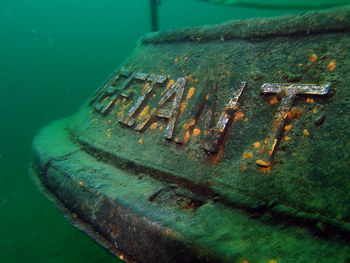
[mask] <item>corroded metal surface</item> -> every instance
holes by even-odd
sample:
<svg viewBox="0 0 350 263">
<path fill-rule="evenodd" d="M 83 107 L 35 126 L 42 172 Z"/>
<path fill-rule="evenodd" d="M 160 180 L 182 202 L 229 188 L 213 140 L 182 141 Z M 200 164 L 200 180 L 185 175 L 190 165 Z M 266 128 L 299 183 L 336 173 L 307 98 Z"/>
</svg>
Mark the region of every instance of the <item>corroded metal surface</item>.
<svg viewBox="0 0 350 263">
<path fill-rule="evenodd" d="M 221 25 L 159 33 L 145 36 L 129 59 L 115 71 L 75 115 L 44 128 L 34 140 L 36 159 L 34 167 L 37 180 L 60 208 L 71 217 L 72 222 L 112 252 L 129 261 L 149 262 L 347 262 L 350 258 L 349 237 L 350 233 L 349 114 L 349 91 L 350 7 L 286 17 L 231 22 Z"/>
</svg>

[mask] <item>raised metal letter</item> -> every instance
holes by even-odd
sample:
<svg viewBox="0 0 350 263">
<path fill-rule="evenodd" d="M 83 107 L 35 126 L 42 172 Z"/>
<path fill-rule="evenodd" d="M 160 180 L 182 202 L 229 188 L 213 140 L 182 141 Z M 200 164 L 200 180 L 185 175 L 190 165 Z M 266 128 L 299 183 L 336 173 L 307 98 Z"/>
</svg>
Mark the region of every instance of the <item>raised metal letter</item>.
<svg viewBox="0 0 350 263">
<path fill-rule="evenodd" d="M 222 142 L 225 134 L 229 126 L 236 111 L 237 111 L 239 99 L 243 91 L 246 86 L 246 82 L 239 82 L 235 88 L 229 102 L 226 106 L 223 113 L 222 113 L 216 126 L 213 132 L 208 134 L 208 136 L 205 142 L 204 148 L 208 153 L 213 154 L 217 153 Z"/>
<path fill-rule="evenodd" d="M 279 83 L 266 83 L 262 85 L 262 94 L 275 93 L 279 94 L 282 98 L 273 122 L 273 125 L 271 133 L 266 142 L 264 146 L 261 154 L 261 158 L 256 161 L 257 165 L 265 167 L 269 167 L 272 161 L 273 155 L 278 144 L 281 134 L 283 131 L 288 116 L 287 112 L 289 111 L 291 107 L 295 97 L 297 94 L 320 95 L 324 95 L 328 93 L 330 85 L 330 83 L 322 85 L 308 84 Z"/>
<path fill-rule="evenodd" d="M 165 138 L 168 139 L 172 139 L 175 126 L 175 124 L 179 111 L 184 91 L 184 88 L 186 84 L 186 79 L 184 78 L 178 78 L 178 79 L 169 89 L 159 101 L 159 105 L 160 107 L 164 105 L 166 101 L 168 101 L 173 94 L 176 94 L 173 103 L 171 112 L 163 109 L 160 109 L 157 115 L 158 117 L 165 118 L 169 119 L 169 120 L 165 133 Z"/>
<path fill-rule="evenodd" d="M 166 78 L 165 76 L 160 76 L 153 74 L 149 76 L 147 80 L 151 82 L 144 92 L 143 95 L 141 95 L 130 109 L 127 116 L 120 120 L 119 121 L 124 124 L 128 126 L 132 126 L 135 122 L 135 120 L 133 117 L 141 105 L 145 100 L 150 92 L 152 91 L 154 86 L 158 83 L 161 84 L 165 82 Z"/>
</svg>

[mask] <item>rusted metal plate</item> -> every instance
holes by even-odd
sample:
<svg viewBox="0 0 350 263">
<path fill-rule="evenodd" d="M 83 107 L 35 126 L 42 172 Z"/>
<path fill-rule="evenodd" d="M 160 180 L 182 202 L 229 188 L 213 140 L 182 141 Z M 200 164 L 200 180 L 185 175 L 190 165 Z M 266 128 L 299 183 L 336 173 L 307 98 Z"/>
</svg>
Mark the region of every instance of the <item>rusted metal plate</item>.
<svg viewBox="0 0 350 263">
<path fill-rule="evenodd" d="M 275 18 L 230 22 L 222 25 L 158 33 L 145 36 L 129 59 L 115 71 L 75 115 L 44 128 L 34 140 L 34 149 L 37 157 L 34 166 L 37 180 L 56 203 L 71 218 L 72 222 L 110 250 L 128 261 L 145 262 L 345 262 L 350 259 L 349 237 L 350 231 L 349 117 L 350 23 L 350 7 L 340 9 Z"/>
</svg>

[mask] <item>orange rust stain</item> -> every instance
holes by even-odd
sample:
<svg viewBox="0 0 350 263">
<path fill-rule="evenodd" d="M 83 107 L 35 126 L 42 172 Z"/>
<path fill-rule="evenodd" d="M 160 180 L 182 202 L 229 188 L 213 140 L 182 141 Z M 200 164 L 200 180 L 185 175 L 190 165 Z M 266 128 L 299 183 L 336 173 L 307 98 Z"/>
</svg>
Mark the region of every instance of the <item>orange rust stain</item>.
<svg viewBox="0 0 350 263">
<path fill-rule="evenodd" d="M 191 98 L 195 92 L 195 88 L 191 87 L 189 90 L 186 98 L 187 100 Z"/>
<path fill-rule="evenodd" d="M 304 128 L 303 133 L 305 136 L 309 136 L 310 134 L 306 128 L 305 130 Z"/>
<path fill-rule="evenodd" d="M 79 185 L 83 185 L 83 182 L 81 181 L 80 180 Z"/>
<path fill-rule="evenodd" d="M 185 75 L 187 76 L 183 77 L 192 83 L 196 82 L 195 78 L 194 80 L 194 75 L 193 77 L 190 73 L 189 75 Z"/>
<path fill-rule="evenodd" d="M 162 125 L 161 127 L 160 125 L 159 130 L 162 131 L 164 127 Z"/>
<path fill-rule="evenodd" d="M 308 98 L 307 98 L 306 102 L 311 104 L 314 103 L 314 99 L 310 98 L 312 99 Z"/>
<path fill-rule="evenodd" d="M 328 69 L 331 71 L 333 71 L 335 69 L 336 65 L 336 61 L 332 60 L 331 60 L 328 65 Z"/>
<path fill-rule="evenodd" d="M 175 58 L 174 61 L 174 63 L 177 63 L 178 62 L 178 58 Z"/>
<path fill-rule="evenodd" d="M 309 59 L 310 62 L 313 62 L 317 60 L 317 58 L 318 58 L 316 54 L 312 54 Z"/>
<path fill-rule="evenodd" d="M 174 80 L 170 80 L 167 85 L 165 89 L 161 92 L 160 96 L 161 96 L 176 82 Z"/>
<path fill-rule="evenodd" d="M 196 136 L 198 136 L 201 132 L 201 130 L 197 128 L 196 127 L 193 131 L 193 135 Z"/>
<path fill-rule="evenodd" d="M 287 125 L 286 125 L 284 129 L 286 130 L 284 131 L 288 131 L 291 130 L 292 126 L 291 124 Z"/>
<path fill-rule="evenodd" d="M 119 114 L 118 112 L 117 116 L 122 116 L 124 113 L 125 109 L 129 107 L 133 102 L 134 101 L 130 101 L 128 104 L 124 105 L 121 106 L 119 110 Z"/>
<path fill-rule="evenodd" d="M 242 165 L 240 168 L 241 173 L 242 172 L 246 170 L 247 168 L 247 166 L 246 165 Z"/>
<path fill-rule="evenodd" d="M 114 106 L 116 106 L 120 103 L 120 99 L 118 99 L 114 104 Z"/>
<path fill-rule="evenodd" d="M 300 63 L 297 65 L 300 67 L 303 65 Z"/>
<path fill-rule="evenodd" d="M 122 254 L 119 256 L 121 260 L 124 260 L 124 256 Z"/>
<path fill-rule="evenodd" d="M 139 144 L 143 144 L 143 139 L 141 137 L 138 142 Z"/>
<path fill-rule="evenodd" d="M 269 162 L 264 161 L 260 159 L 255 162 L 260 166 L 267 167 L 269 167 L 271 164 L 270 160 Z"/>
<path fill-rule="evenodd" d="M 195 119 L 192 119 L 189 125 L 189 126 L 193 126 L 195 123 Z"/>
<path fill-rule="evenodd" d="M 291 138 L 289 136 L 285 136 L 284 139 L 285 141 L 289 141 Z"/>
<path fill-rule="evenodd" d="M 175 82 L 175 81 L 171 79 L 167 85 L 166 89 L 167 88 L 168 88 L 174 84 Z"/>
<path fill-rule="evenodd" d="M 317 109 L 315 107 L 312 112 L 315 114 L 317 113 Z"/>
<path fill-rule="evenodd" d="M 270 104 L 271 105 L 279 103 L 279 102 L 276 96 L 273 96 L 270 100 L 269 102 Z"/>
<path fill-rule="evenodd" d="M 183 140 L 184 140 L 185 143 L 190 137 L 190 132 L 188 131 L 186 131 L 185 135 Z"/>
<path fill-rule="evenodd" d="M 187 103 L 183 102 L 182 104 L 181 102 L 180 109 L 180 114 L 184 112 L 183 111 L 187 108 Z"/>
<path fill-rule="evenodd" d="M 270 157 L 273 153 L 275 147 L 277 143 L 277 139 L 275 137 L 274 142 L 272 146 L 270 151 L 269 152 Z"/>
<path fill-rule="evenodd" d="M 244 113 L 242 112 L 238 112 L 235 114 L 234 121 L 238 121 L 242 119 L 244 117 Z"/>
<path fill-rule="evenodd" d="M 248 122 L 248 118 L 246 118 L 245 117 L 244 122 Z"/>
<path fill-rule="evenodd" d="M 158 123 L 156 122 L 155 122 L 151 124 L 150 129 L 152 129 L 152 130 L 157 128 Z"/>
<path fill-rule="evenodd" d="M 150 107 L 151 106 L 146 106 L 139 115 L 138 118 L 139 119 L 143 118 L 143 116 L 144 118 L 147 113 Z"/>
<path fill-rule="evenodd" d="M 254 148 L 258 149 L 259 148 L 260 148 L 261 145 L 260 142 L 256 142 L 253 144 Z"/>
<path fill-rule="evenodd" d="M 270 166 L 266 167 L 260 167 L 260 170 L 265 173 L 270 173 L 271 171 L 271 163 Z"/>
<path fill-rule="evenodd" d="M 149 87 L 150 83 L 148 82 L 144 84 L 144 89 L 147 89 Z"/>
<path fill-rule="evenodd" d="M 227 77 L 230 77 L 231 75 L 230 71 L 229 73 L 228 71 L 226 74 Z"/>
<path fill-rule="evenodd" d="M 111 134 L 107 134 L 107 137 L 110 138 L 111 138 Z"/>
<path fill-rule="evenodd" d="M 289 111 L 288 111 L 287 115 L 290 120 L 295 119 L 300 117 L 302 113 L 302 110 L 297 110 L 293 109 Z"/>
<path fill-rule="evenodd" d="M 245 159 L 248 159 L 253 157 L 253 154 L 250 152 L 244 152 L 242 156 L 244 160 Z"/>
</svg>

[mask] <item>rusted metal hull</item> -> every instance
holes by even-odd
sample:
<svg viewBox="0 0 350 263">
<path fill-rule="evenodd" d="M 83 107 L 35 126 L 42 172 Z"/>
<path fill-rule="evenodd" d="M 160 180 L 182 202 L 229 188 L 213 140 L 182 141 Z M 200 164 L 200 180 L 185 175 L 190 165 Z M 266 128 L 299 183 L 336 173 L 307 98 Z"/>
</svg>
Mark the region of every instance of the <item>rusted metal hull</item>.
<svg viewBox="0 0 350 263">
<path fill-rule="evenodd" d="M 135 51 L 124 64 L 114 72 L 77 113 L 70 118 L 56 122 L 42 129 L 34 141 L 35 161 L 33 167 L 36 181 L 69 218 L 72 222 L 113 253 L 130 262 L 344 262 L 350 258 L 349 238 L 350 228 L 349 128 L 349 92 L 350 8 L 342 8 L 328 11 L 308 13 L 303 15 L 232 22 L 221 25 L 152 34 L 144 37 Z"/>
</svg>

